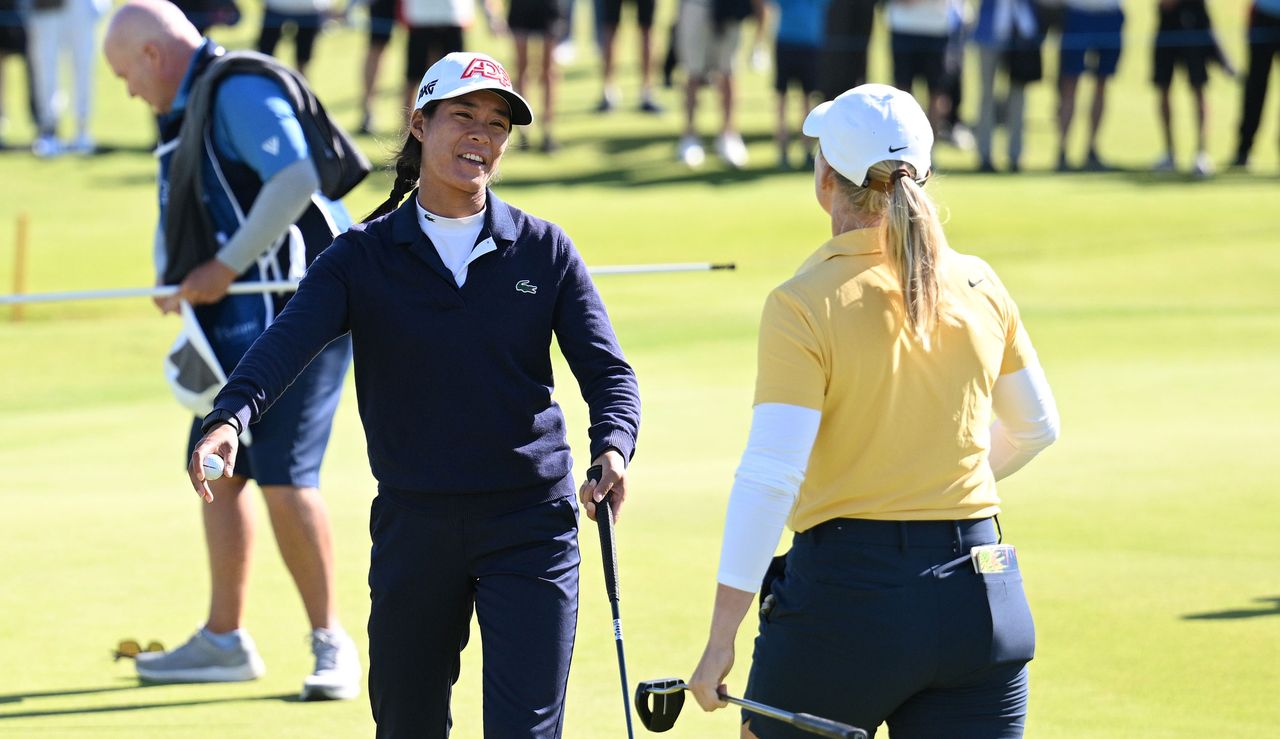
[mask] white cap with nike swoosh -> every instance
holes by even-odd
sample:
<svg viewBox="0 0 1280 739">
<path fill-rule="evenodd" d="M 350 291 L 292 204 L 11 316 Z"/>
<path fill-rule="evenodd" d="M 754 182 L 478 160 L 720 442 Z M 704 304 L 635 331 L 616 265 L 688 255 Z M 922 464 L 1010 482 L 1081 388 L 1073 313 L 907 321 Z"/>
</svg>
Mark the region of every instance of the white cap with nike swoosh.
<svg viewBox="0 0 1280 739">
<path fill-rule="evenodd" d="M 449 99 L 480 90 L 489 90 L 505 98 L 510 106 L 511 125 L 530 125 L 534 118 L 529 105 L 513 88 L 509 75 L 501 64 L 488 55 L 469 52 L 454 52 L 444 56 L 427 70 L 418 89 L 414 110 L 420 109 L 430 102 Z"/>
<path fill-rule="evenodd" d="M 931 125 L 924 111 L 912 95 L 887 84 L 865 84 L 844 92 L 833 100 L 821 103 L 808 114 L 803 125 L 804 134 L 818 139 L 823 157 L 834 170 L 858 186 L 867 186 L 868 169 L 879 162 L 887 160 L 903 160 L 915 168 L 917 181 L 922 182 L 929 175 L 934 137 Z"/>
</svg>

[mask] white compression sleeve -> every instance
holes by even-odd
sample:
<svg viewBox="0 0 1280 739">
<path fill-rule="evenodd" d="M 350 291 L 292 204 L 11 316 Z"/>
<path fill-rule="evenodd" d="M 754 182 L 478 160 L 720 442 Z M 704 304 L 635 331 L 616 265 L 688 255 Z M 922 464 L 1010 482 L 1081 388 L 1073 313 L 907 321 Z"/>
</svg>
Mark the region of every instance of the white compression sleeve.
<svg viewBox="0 0 1280 739">
<path fill-rule="evenodd" d="M 821 421 L 821 411 L 788 404 L 766 403 L 755 406 L 747 445 L 736 474 L 728 505 L 718 576 L 718 583 L 743 591 L 757 592 L 796 500 Z"/>
<path fill-rule="evenodd" d="M 1059 437 L 1060 422 L 1056 404 L 1041 366 L 1034 365 L 998 378 L 992 392 L 993 408 L 996 418 L 991 427 L 990 465 L 997 480 L 1008 476 L 1022 467 Z"/>
<path fill-rule="evenodd" d="M 237 275 L 241 274 L 261 256 L 303 213 L 320 184 L 318 173 L 310 159 L 302 159 L 283 168 L 264 183 L 242 225 L 217 253 L 217 259 L 232 269 Z"/>
</svg>

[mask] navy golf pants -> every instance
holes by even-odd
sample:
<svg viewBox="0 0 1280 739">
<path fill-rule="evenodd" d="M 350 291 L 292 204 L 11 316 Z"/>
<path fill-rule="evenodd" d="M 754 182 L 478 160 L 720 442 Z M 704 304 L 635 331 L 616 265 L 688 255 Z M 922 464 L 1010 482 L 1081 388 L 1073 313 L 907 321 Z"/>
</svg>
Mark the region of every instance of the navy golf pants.
<svg viewBox="0 0 1280 739">
<path fill-rule="evenodd" d="M 873 732 L 887 722 L 892 739 L 960 737 L 967 739 L 1014 739 L 1024 732 L 1028 691 L 1026 663 L 1034 656 L 1034 629 L 1019 571 L 976 574 L 969 556 L 970 547 L 997 542 L 997 529 L 992 520 L 905 522 L 835 519 L 796 535 L 782 576 L 772 583 L 773 606 L 761 618 L 746 697 L 782 709 L 835 719 Z M 743 713 L 759 739 L 801 738 L 810 736 L 774 720 Z"/>
<path fill-rule="evenodd" d="M 472 612 L 477 613 L 482 641 L 484 736 L 490 739 L 559 739 L 562 729 L 565 691 L 575 636 L 578 596 L 577 504 L 569 478 L 532 492 L 534 503 L 510 509 L 516 499 L 511 494 L 442 496 L 427 502 L 383 491 L 373 501 L 371 512 L 372 547 L 369 580 L 372 602 L 368 628 L 370 657 L 369 696 L 379 738 L 444 739 L 451 730 L 450 694 L 459 674 L 460 653 L 467 643 Z"/>
</svg>

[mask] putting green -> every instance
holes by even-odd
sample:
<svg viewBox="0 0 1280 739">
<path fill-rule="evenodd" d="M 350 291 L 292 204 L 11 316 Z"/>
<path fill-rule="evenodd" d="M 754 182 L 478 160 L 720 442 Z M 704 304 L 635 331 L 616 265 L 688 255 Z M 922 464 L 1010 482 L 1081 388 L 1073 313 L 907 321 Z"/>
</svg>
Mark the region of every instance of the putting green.
<svg viewBox="0 0 1280 739">
<path fill-rule="evenodd" d="M 1002 486 L 1005 536 L 1018 546 L 1039 631 L 1029 737 L 1265 737 L 1280 724 L 1280 548 L 1275 440 L 1280 437 L 1280 326 L 1276 127 L 1280 96 L 1273 88 L 1251 174 L 1225 174 L 1204 184 L 1143 173 L 1160 153 L 1149 74 L 1150 4 L 1131 3 L 1126 50 L 1102 149 L 1125 172 L 1063 176 L 1043 172 L 1053 157 L 1052 94 L 1042 83 L 1029 99 L 1028 173 L 1015 178 L 972 176 L 970 156 L 941 146 L 935 193 L 948 212 L 951 243 L 991 261 L 1019 302 L 1063 411 L 1062 441 Z M 366 700 L 312 706 L 292 701 L 309 666 L 303 614 L 262 515 L 246 620 L 269 666 L 264 679 L 241 685 L 139 687 L 127 662 L 113 663 L 109 653 L 121 637 L 179 643 L 204 617 L 207 580 L 197 502 L 182 474 L 186 416 L 167 395 L 159 364 L 178 328 L 142 300 L 29 307 L 23 323 L 0 320 L 0 735 L 55 737 L 354 737 L 373 731 Z M 597 118 L 595 65 L 585 57 L 566 72 L 558 156 L 510 151 L 499 190 L 508 201 L 563 224 L 592 264 L 735 260 L 738 272 L 599 278 L 618 333 L 640 379 L 645 416 L 619 536 L 623 614 L 632 680 L 689 675 L 705 639 L 725 501 L 750 418 L 756 320 L 763 300 L 828 234 L 807 174 L 773 171 L 772 103 L 765 75 L 744 73 L 742 111 L 753 164 L 746 172 L 730 173 L 712 161 L 697 174 L 673 164 L 678 114 L 652 119 L 627 111 Z M 22 153 L 0 153 L 0 287 L 9 290 L 14 219 L 30 215 L 30 291 L 147 285 L 154 213 L 149 117 L 103 66 L 98 82 L 97 137 L 122 149 L 100 157 L 39 162 Z M 352 392 L 341 407 L 322 482 L 334 521 L 341 616 L 361 645 L 367 609 L 367 506 L 373 492 Z M 582 612 L 564 734 L 573 738 L 622 736 L 618 679 L 595 533 L 583 528 Z M 338 119 L 354 125 L 362 36 L 342 29 L 321 39 L 313 78 Z M 480 650 L 473 640 L 454 696 L 456 737 L 480 737 Z M 1229 158 L 1239 102 L 1236 88 L 1218 76 L 1211 85 L 1217 160 Z M 703 715 L 690 704 L 672 737 L 736 736 L 730 715 Z M 1243 0 L 1212 3 L 1221 36 L 1238 63 L 1242 62 Z M 563 363 L 556 366 L 575 448 L 583 459 L 585 411 Z M 401 46 L 388 54 L 379 114 L 393 119 Z M 382 173 L 348 199 L 355 214 L 372 209 L 390 184 Z M 749 661 L 751 633 L 744 628 L 730 687 L 741 690 Z M 6 64 L 6 101 L 11 118 L 22 118 L 17 69 Z M 220 39 L 245 47 L 257 18 L 252 17 Z M 1179 91 L 1183 152 L 1190 141 L 1188 100 Z M 624 50 L 624 91 L 635 89 L 630 50 Z M 365 143 L 380 158 L 395 145 L 390 137 Z M 708 98 L 700 121 L 707 132 L 716 121 Z M 509 60 L 510 42 L 492 47 Z"/>
</svg>

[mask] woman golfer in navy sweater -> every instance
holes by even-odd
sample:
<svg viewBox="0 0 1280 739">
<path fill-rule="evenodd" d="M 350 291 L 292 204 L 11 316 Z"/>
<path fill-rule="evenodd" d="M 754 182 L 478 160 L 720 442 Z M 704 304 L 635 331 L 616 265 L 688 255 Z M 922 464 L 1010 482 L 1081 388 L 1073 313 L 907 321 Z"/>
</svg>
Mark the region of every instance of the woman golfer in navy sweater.
<svg viewBox="0 0 1280 739">
<path fill-rule="evenodd" d="M 451 53 L 432 66 L 422 80 L 390 199 L 366 222 L 343 235 L 312 265 L 288 307 L 243 358 L 207 418 L 188 470 L 197 492 L 210 499 L 202 470 L 205 457 L 217 454 L 233 470 L 239 431 L 257 420 L 326 343 L 349 332 L 353 342 L 357 397 L 378 492 L 371 511 L 370 699 L 379 737 L 447 737 L 451 724 L 449 701 L 474 608 L 483 638 L 484 736 L 558 738 L 562 730 L 565 689 L 576 628 L 578 574 L 577 513 L 563 413 L 554 401 L 550 343 L 554 334 L 589 406 L 591 460 L 604 468 L 601 480 L 578 491 L 590 517 L 603 493 L 612 490 L 619 509 L 626 496 L 625 467 L 633 452 L 640 418 L 637 386 L 582 259 L 561 229 L 502 202 L 487 188 L 501 161 L 512 125 L 531 124 L 530 106 L 514 91 L 504 67 L 482 54 Z M 398 205 L 417 184 L 416 196 Z"/>
</svg>

